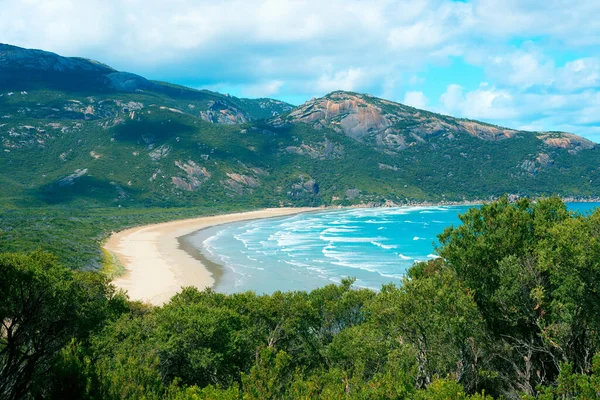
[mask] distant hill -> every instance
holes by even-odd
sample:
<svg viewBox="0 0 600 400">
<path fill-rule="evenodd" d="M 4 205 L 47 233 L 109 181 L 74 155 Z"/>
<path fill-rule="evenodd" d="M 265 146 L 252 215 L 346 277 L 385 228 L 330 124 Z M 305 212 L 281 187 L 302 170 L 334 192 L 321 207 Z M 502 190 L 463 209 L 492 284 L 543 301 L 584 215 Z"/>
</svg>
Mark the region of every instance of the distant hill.
<svg viewBox="0 0 600 400">
<path fill-rule="evenodd" d="M 554 132 L 525 132 L 432 113 L 363 94 L 338 91 L 296 107 L 274 99 L 245 99 L 148 80 L 136 75 L 119 71 L 94 61 L 0 44 L 0 164 L 1 204 L 7 207 L 39 206 L 43 205 L 131 207 L 235 204 L 253 206 L 344 204 L 481 199 L 508 193 L 533 196 L 555 194 L 580 197 L 600 197 L 599 152 L 597 144 L 573 134 Z"/>
</svg>

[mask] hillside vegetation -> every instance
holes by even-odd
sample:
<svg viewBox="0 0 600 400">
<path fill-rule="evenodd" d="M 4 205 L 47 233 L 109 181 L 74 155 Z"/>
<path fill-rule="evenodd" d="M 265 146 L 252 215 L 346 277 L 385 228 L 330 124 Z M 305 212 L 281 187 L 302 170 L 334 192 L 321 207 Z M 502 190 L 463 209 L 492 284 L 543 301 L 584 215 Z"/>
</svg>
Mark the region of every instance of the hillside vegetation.
<svg viewBox="0 0 600 400">
<path fill-rule="evenodd" d="M 160 82 L 152 82 L 133 74 L 120 72 L 97 62 L 0 44 L 0 137 L 3 154 L 0 158 L 1 203 L 9 207 L 39 206 L 92 207 L 170 207 L 230 204 L 253 206 L 292 205 L 317 205 L 422 201 L 457 201 L 487 198 L 508 193 L 531 196 L 552 195 L 591 197 L 600 196 L 597 145 L 583 138 L 567 133 L 525 132 L 440 115 L 358 93 L 335 92 L 297 107 L 272 99 L 242 99 L 207 91 L 200 91 Z"/>
<path fill-rule="evenodd" d="M 4 399 L 35 398 L 146 399 L 486 399 L 498 398 L 595 399 L 600 395 L 600 303 L 597 290 L 600 285 L 600 212 L 585 216 L 570 213 L 560 199 L 552 198 L 533 203 L 525 199 L 512 204 L 505 198 L 461 215 L 462 226 L 447 228 L 439 238 L 441 259 L 413 265 L 401 286 L 386 285 L 379 292 L 353 288 L 351 279 L 308 292 L 292 292 L 261 296 L 251 292 L 227 295 L 187 288 L 161 308 L 128 301 L 122 293 L 117 293 L 99 273 L 71 271 L 46 253 L 0 255 L 0 319 L 3 325 L 0 341 L 0 396 Z"/>
</svg>

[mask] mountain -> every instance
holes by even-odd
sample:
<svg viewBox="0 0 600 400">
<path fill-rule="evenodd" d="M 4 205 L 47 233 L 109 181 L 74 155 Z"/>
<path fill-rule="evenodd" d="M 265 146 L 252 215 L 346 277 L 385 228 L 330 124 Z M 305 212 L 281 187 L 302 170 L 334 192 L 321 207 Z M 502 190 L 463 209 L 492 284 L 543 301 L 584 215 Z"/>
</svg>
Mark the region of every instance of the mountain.
<svg viewBox="0 0 600 400">
<path fill-rule="evenodd" d="M 209 206 L 231 204 L 239 206 L 315 205 L 425 201 L 454 201 L 487 198 L 508 193 L 533 196 L 554 194 L 582 197 L 600 197 L 599 152 L 597 144 L 572 134 L 556 132 L 525 132 L 433 113 L 364 94 L 338 91 L 296 107 L 274 99 L 245 99 L 148 80 L 136 75 L 118 71 L 93 60 L 63 57 L 43 51 L 0 45 L 0 182 L 3 188 L 0 201 L 5 207 L 41 206 L 86 207 Z"/>
<path fill-rule="evenodd" d="M 192 105 L 201 118 L 211 122 L 228 123 L 240 123 L 267 118 L 292 109 L 291 105 L 280 101 L 269 99 L 241 99 L 204 90 L 197 90 L 162 82 L 153 82 L 132 73 L 117 71 L 110 67 L 99 62 L 82 58 L 64 57 L 40 50 L 30 50 L 0 43 L 0 89 L 8 93 L 13 92 L 48 90 L 81 96 L 85 94 L 100 94 L 104 95 L 122 93 L 151 94 L 155 97 L 159 97 L 161 103 L 176 105 L 178 101 L 187 101 L 186 106 Z"/>
<path fill-rule="evenodd" d="M 280 117 L 273 123 L 306 123 L 317 129 L 326 128 L 341 132 L 358 141 L 370 144 L 381 149 L 386 153 L 394 155 L 410 147 L 430 142 L 438 136 L 452 142 L 464 136 L 476 138 L 486 141 L 498 141 L 519 137 L 518 131 L 470 120 L 452 118 L 367 95 L 338 91 L 319 99 L 314 99 L 295 109 L 284 117 Z M 587 139 L 566 133 L 544 133 L 533 134 L 551 148 L 561 148 L 571 150 L 571 153 L 594 148 L 595 144 Z"/>
</svg>

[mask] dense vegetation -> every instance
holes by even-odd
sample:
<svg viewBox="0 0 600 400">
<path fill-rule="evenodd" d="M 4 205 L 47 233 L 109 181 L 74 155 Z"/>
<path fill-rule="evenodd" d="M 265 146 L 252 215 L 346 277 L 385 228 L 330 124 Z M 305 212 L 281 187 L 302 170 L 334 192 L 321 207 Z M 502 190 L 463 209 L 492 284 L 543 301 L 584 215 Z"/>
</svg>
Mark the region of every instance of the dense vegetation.
<svg viewBox="0 0 600 400">
<path fill-rule="evenodd" d="M 28 397 L 112 399 L 129 398 L 287 399 L 298 398 L 349 399 L 408 399 L 570 398 L 591 399 L 600 397 L 600 211 L 587 216 L 572 214 L 559 199 L 552 198 L 533 203 L 526 199 L 511 203 L 505 198 L 461 215 L 461 226 L 448 228 L 440 237 L 439 259 L 411 267 L 402 286 L 385 285 L 380 292 L 352 288 L 352 280 L 307 292 L 292 292 L 261 296 L 250 292 L 227 295 L 187 288 L 161 308 L 129 301 L 97 273 L 74 271 L 42 251 L 28 254 L 6 253 L 0 256 L 0 317 L 3 324 L 0 339 L 0 397 L 8 399 Z"/>
<path fill-rule="evenodd" d="M 79 269 L 99 270 L 105 265 L 111 263 L 112 257 L 101 249 L 100 244 L 113 232 L 140 225 L 208 215 L 212 215 L 216 212 L 213 208 L 201 207 L 163 209 L 159 208 L 121 209 L 90 208 L 80 209 L 71 209 L 67 207 L 46 207 L 48 208 L 16 209 L 3 210 L 0 214 L 0 252 L 31 252 L 41 248 L 54 254 L 66 265 Z M 240 206 L 236 207 L 221 206 L 220 213 L 240 211 Z"/>
</svg>

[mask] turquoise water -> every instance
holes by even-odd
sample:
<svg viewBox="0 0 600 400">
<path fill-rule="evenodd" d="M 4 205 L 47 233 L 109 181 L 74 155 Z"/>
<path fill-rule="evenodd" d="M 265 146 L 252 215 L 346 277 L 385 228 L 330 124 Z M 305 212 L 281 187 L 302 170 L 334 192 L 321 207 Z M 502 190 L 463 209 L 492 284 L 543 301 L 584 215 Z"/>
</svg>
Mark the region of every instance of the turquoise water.
<svg viewBox="0 0 600 400">
<path fill-rule="evenodd" d="M 448 226 L 461 224 L 457 215 L 465 212 L 470 206 L 440 206 L 364 209 L 349 209 L 316 212 L 287 217 L 259 220 L 216 227 L 190 235 L 187 240 L 199 249 L 205 256 L 223 267 L 224 273 L 215 290 L 229 293 L 251 290 L 261 293 L 271 293 L 277 290 L 310 290 L 331 283 L 339 283 L 343 277 L 356 277 L 356 286 L 377 289 L 387 283 L 400 283 L 407 270 L 414 262 L 435 258 L 436 237 Z M 575 211 L 584 212 L 597 207 L 600 203 L 572 203 L 568 206 Z"/>
</svg>

